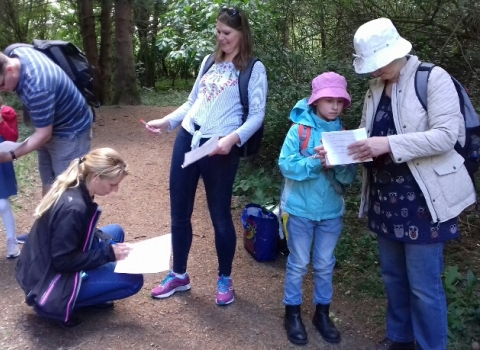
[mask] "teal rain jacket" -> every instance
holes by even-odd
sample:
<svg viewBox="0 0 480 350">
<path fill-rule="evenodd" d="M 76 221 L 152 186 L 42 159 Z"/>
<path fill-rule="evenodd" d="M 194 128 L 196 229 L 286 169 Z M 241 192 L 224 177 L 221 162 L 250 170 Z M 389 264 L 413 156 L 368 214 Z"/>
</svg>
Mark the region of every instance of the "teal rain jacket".
<svg viewBox="0 0 480 350">
<path fill-rule="evenodd" d="M 314 155 L 314 147 L 321 145 L 321 132 L 340 131 L 342 127 L 340 118 L 327 122 L 316 115 L 312 107 L 308 105 L 306 98 L 297 103 L 290 113 L 290 119 L 294 123 L 288 132 L 282 147 L 278 163 L 285 180 L 280 203 L 281 209 L 289 214 L 317 221 L 337 218 L 342 216 L 344 212 L 344 203 L 343 196 L 336 192 L 322 167 L 320 159 L 308 157 L 300 154 L 301 141 L 299 134 L 299 124 L 311 127 L 311 133 L 306 151 L 310 154 Z M 348 185 L 353 181 L 356 175 L 356 165 L 347 165 L 345 166 L 335 166 L 333 170 L 334 178 L 343 185 Z"/>
</svg>

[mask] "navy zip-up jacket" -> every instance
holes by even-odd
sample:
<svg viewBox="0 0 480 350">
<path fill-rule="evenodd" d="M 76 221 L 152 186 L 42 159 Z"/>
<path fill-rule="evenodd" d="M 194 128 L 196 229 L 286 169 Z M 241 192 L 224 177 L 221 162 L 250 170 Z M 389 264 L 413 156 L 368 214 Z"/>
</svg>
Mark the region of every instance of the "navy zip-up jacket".
<svg viewBox="0 0 480 350">
<path fill-rule="evenodd" d="M 100 213 L 98 206 L 90 196 L 84 182 L 78 186 L 67 189 L 53 206 L 35 221 L 18 261 L 16 269 L 16 278 L 26 295 L 26 303 L 31 306 L 42 316 L 67 322 L 71 314 L 81 285 L 81 271 L 93 269 L 109 262 L 115 261 L 115 256 L 110 244 L 102 249 L 89 250 L 91 245 Z"/>
</svg>

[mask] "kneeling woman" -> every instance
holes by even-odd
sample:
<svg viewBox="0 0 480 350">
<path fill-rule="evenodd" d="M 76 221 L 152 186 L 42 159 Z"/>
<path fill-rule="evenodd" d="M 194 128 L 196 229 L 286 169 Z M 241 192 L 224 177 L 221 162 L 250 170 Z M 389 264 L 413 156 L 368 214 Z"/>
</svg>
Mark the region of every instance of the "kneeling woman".
<svg viewBox="0 0 480 350">
<path fill-rule="evenodd" d="M 81 308 L 90 307 L 101 309 L 113 308 L 113 300 L 123 299 L 137 293 L 143 285 L 143 275 L 120 274 L 114 273 L 115 261 L 124 259 L 129 253 L 129 247 L 123 243 L 124 233 L 120 225 L 109 225 L 99 230 L 95 228 L 101 211 L 93 199 L 95 195 L 104 196 L 117 191 L 119 184 L 128 173 L 127 165 L 115 150 L 108 148 L 101 148 L 92 151 L 85 156 L 73 161 L 67 169 L 57 179 L 48 193 L 44 196 L 35 212 L 36 220 L 17 264 L 16 278 L 26 295 L 26 303 L 34 308 L 39 315 L 60 321 L 62 326 L 71 327 L 79 324 L 82 320 L 71 316 L 73 312 Z"/>
</svg>

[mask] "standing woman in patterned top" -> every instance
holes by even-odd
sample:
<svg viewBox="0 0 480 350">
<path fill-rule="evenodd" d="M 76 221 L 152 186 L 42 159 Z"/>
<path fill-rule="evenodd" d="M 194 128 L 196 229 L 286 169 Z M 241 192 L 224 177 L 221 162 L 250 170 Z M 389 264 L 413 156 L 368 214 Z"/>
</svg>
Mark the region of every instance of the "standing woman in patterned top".
<svg viewBox="0 0 480 350">
<path fill-rule="evenodd" d="M 8 198 L 11 196 L 17 195 L 17 183 L 13 163 L 11 162 L 0 163 L 0 212 L 7 235 L 7 247 L 6 258 L 16 258 L 20 253 L 15 236 L 16 230 L 15 220 L 11 206 Z M 0 142 L 9 141 L 15 142 L 18 138 L 18 130 L 17 113 L 12 107 L 4 105 L 0 96 Z"/>
<path fill-rule="evenodd" d="M 246 14 L 239 7 L 221 8 L 217 17 L 216 27 L 217 45 L 215 53 L 215 64 L 202 76 L 207 56 L 203 61 L 197 78 L 187 101 L 175 111 L 163 118 L 148 122 L 146 129 L 155 135 L 163 131 L 171 131 L 181 124 L 174 146 L 171 164 L 170 179 L 171 226 L 173 254 L 173 269 L 159 285 L 152 290 L 152 298 L 166 298 L 176 292 L 190 290 L 190 280 L 186 271 L 188 256 L 192 241 L 192 229 L 191 220 L 198 181 L 201 175 L 204 183 L 209 211 L 214 228 L 215 242 L 218 260 L 218 269 L 216 305 L 226 305 L 232 303 L 234 299 L 233 285 L 231 276 L 232 264 L 236 247 L 236 234 L 230 209 L 233 185 L 239 161 L 239 146 L 243 145 L 260 127 L 264 119 L 267 91 L 267 79 L 264 65 L 259 61 L 254 64 L 248 87 L 249 105 L 249 113 L 246 121 L 242 125 L 242 108 L 239 95 L 238 78 L 252 56 L 252 36 Z M 181 167 L 184 159 L 184 154 L 201 145 L 215 135 L 221 136 L 216 149 L 207 156 L 184 168 Z"/>
<path fill-rule="evenodd" d="M 349 145 L 350 152 L 357 160 L 364 161 L 371 157 L 374 161 L 365 163 L 360 211 L 360 216 L 368 216 L 369 229 L 377 234 L 381 272 L 386 291 L 388 302 L 386 317 L 387 328 L 386 337 L 378 346 L 377 350 L 445 350 L 447 346 L 448 323 L 446 298 L 441 276 L 443 272 L 443 253 L 445 242 L 459 237 L 458 216 L 464 209 L 475 202 L 475 190 L 461 155 L 455 151 L 455 144 L 465 145 L 465 126 L 454 84 L 449 74 L 437 65 L 431 72 L 428 84 L 428 113 L 422 106 L 415 92 L 415 75 L 420 63 L 419 57 L 410 54 L 413 44 L 401 37 L 391 21 L 386 18 L 380 18 L 361 25 L 354 36 L 355 58 L 354 63 L 355 71 L 360 74 L 370 73 L 374 77 L 365 98 L 361 127 L 366 127 L 368 138 Z"/>
</svg>

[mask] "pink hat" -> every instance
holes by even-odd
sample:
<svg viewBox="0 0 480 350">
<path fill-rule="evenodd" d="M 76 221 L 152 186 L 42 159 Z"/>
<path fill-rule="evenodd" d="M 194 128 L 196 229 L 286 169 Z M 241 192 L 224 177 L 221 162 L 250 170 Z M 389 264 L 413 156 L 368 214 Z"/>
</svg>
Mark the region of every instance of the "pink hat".
<svg viewBox="0 0 480 350">
<path fill-rule="evenodd" d="M 323 97 L 340 98 L 344 98 L 344 108 L 348 108 L 351 104 L 351 100 L 350 96 L 347 91 L 347 81 L 343 76 L 338 74 L 334 72 L 327 72 L 320 75 L 313 79 L 312 84 L 312 94 L 308 100 L 308 104 L 311 105 L 319 99 Z"/>
</svg>

